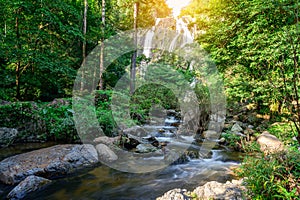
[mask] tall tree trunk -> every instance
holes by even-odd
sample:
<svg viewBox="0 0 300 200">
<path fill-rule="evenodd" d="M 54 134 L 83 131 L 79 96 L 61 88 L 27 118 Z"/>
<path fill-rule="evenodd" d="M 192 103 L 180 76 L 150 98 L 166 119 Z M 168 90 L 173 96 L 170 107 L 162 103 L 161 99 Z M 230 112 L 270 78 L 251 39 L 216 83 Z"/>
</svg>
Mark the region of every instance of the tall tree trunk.
<svg viewBox="0 0 300 200">
<path fill-rule="evenodd" d="M 101 90 L 103 89 L 103 80 L 104 64 L 104 47 L 105 31 L 105 21 L 106 17 L 105 14 L 106 4 L 105 0 L 102 0 L 102 34 L 101 43 L 100 54 L 100 58 L 99 75 L 99 84 L 98 86 L 100 91 Z"/>
<path fill-rule="evenodd" d="M 15 79 L 16 87 L 16 99 L 20 100 L 20 82 L 21 68 L 20 53 L 21 52 L 18 52 L 17 55 L 18 60 L 16 64 L 16 81 Z M 17 41 L 16 48 L 19 51 L 21 50 L 20 38 L 19 27 L 19 20 L 18 15 L 16 18 L 15 24 L 16 34 Z M 19 12 L 19 11 L 17 11 L 17 15 L 20 13 Z"/>
<path fill-rule="evenodd" d="M 84 40 L 82 46 L 82 53 L 83 65 L 85 64 L 86 52 L 86 40 L 87 24 L 87 17 L 88 5 L 88 1 L 86 0 L 84 0 L 84 6 L 83 23 L 83 32 Z M 84 77 L 85 75 L 83 70 L 82 72 L 82 77 L 80 90 L 83 91 L 84 87 Z"/>
<path fill-rule="evenodd" d="M 133 23 L 134 33 L 133 39 L 134 41 L 135 49 L 131 59 L 130 82 L 130 93 L 133 94 L 135 90 L 135 86 L 136 70 L 136 63 L 137 53 L 136 49 L 137 45 L 137 22 L 138 8 L 138 4 L 136 1 L 134 4 L 134 25 Z"/>
</svg>

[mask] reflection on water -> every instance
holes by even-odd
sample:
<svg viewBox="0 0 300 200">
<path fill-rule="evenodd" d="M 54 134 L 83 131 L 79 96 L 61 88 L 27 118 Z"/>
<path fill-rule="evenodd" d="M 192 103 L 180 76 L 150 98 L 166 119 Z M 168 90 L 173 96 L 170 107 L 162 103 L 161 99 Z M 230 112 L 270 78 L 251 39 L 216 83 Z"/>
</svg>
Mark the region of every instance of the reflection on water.
<svg viewBox="0 0 300 200">
<path fill-rule="evenodd" d="M 231 166 L 238 165 L 238 156 L 222 150 L 213 150 L 212 158 L 208 159 L 199 159 L 191 160 L 187 164 L 172 165 L 160 171 L 150 173 L 136 174 L 120 172 L 103 165 L 79 175 L 70 177 L 60 180 L 56 180 L 51 186 L 46 189 L 28 197 L 28 199 L 43 199 L 48 200 L 57 199 L 71 199 L 75 200 L 92 199 L 110 199 L 114 200 L 131 199 L 154 199 L 169 190 L 175 188 L 184 188 L 191 190 L 197 186 L 202 185 L 209 181 L 216 180 L 214 181 L 225 182 L 233 177 L 227 172 Z"/>
</svg>

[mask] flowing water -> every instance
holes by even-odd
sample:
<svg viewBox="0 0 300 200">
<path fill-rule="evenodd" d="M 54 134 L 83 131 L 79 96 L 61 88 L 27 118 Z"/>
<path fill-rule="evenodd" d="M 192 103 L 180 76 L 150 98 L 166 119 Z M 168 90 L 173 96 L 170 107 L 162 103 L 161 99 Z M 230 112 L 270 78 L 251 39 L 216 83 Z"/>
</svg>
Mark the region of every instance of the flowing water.
<svg viewBox="0 0 300 200">
<path fill-rule="evenodd" d="M 58 199 L 56 200 L 65 199 L 81 200 L 84 199 L 106 199 L 119 200 L 126 199 L 130 200 L 137 199 L 145 200 L 150 199 L 154 199 L 170 189 L 177 188 L 185 188 L 189 190 L 213 180 L 223 182 L 232 178 L 232 177 L 228 172 L 229 167 L 238 165 L 237 157 L 229 153 L 222 150 L 212 150 L 212 157 L 208 159 L 191 159 L 188 163 L 176 165 L 172 165 L 163 170 L 155 172 L 142 174 L 134 174 L 117 171 L 103 165 L 79 175 L 58 180 L 44 191 L 41 191 L 28 197 L 28 199 L 43 199 L 47 200 Z"/>
<path fill-rule="evenodd" d="M 163 169 L 146 173 L 133 173 L 121 172 L 104 165 L 100 165 L 94 168 L 86 169 L 77 174 L 73 174 L 67 177 L 53 181 L 53 183 L 44 190 L 29 195 L 26 199 L 55 200 L 66 199 L 81 200 L 88 199 L 129 200 L 142 199 L 140 200 L 154 199 L 171 189 L 178 188 L 184 188 L 192 191 L 196 187 L 204 184 L 209 181 L 213 181 L 225 182 L 233 178 L 229 172 L 230 167 L 239 165 L 241 154 L 227 151 L 224 149 L 216 148 L 211 151 L 211 155 L 205 158 L 191 159 L 187 162 L 183 164 L 170 165 Z M 168 117 L 165 121 L 165 125 L 161 126 L 149 125 L 144 127 L 149 130 L 149 135 L 156 135 L 157 140 L 170 142 L 168 146 L 190 146 L 194 149 L 201 151 L 201 145 L 196 143 L 191 144 L 194 138 L 190 136 L 181 136 L 182 140 L 178 142 L 172 134 L 176 128 L 170 125 L 180 121 L 172 117 Z M 22 149 L 7 151 L 7 156 L 2 152 L 2 158 L 15 154 L 38 148 L 38 146 L 27 147 Z M 3 193 L 3 198 L 13 187 L 9 186 L 0 185 L 0 197 Z M 145 158 L 143 168 L 152 167 L 146 164 L 154 159 L 163 160 L 162 156 Z M 162 136 L 156 130 L 162 129 L 166 130 Z M 46 144 L 42 144 L 41 148 L 47 146 Z"/>
<path fill-rule="evenodd" d="M 170 165 L 163 169 L 147 173 L 131 173 L 121 172 L 104 165 L 100 165 L 94 168 L 88 169 L 61 179 L 54 180 L 52 184 L 44 190 L 35 193 L 30 195 L 25 199 L 53 200 L 70 199 L 74 200 L 97 199 L 121 200 L 126 199 L 130 200 L 139 199 L 143 200 L 154 199 L 171 189 L 178 188 L 184 188 L 192 191 L 196 187 L 204 184 L 209 181 L 214 181 L 225 182 L 233 178 L 229 172 L 230 167 L 238 165 L 241 159 L 239 153 L 226 151 L 225 149 L 212 149 L 210 158 L 191 159 L 184 164 Z M 159 142 L 166 141 L 175 146 L 186 147 L 190 146 L 194 149 L 201 151 L 202 147 L 194 143 L 192 144 L 193 138 L 189 136 L 181 136 L 182 140 L 177 142 L 173 135 L 175 127 L 171 125 L 177 122 L 175 118 L 170 117 L 165 120 L 165 125 L 161 126 L 157 126 L 151 125 L 154 131 L 148 133 L 152 136 L 155 136 Z M 176 19 L 176 34 L 170 43 L 169 50 L 171 53 L 180 43 L 179 47 L 192 42 L 193 38 L 185 22 L 181 19 Z M 36 144 L 24 145 L 2 149 L 0 149 L 0 161 L 6 157 L 36 149 L 46 147 L 54 144 L 47 143 L 45 144 Z M 151 57 L 151 51 L 153 40 L 155 33 L 155 26 L 147 32 L 144 43 L 144 48 L 143 52 L 146 57 Z M 5 196 L 13 187 L 0 184 L 0 197 Z M 164 159 L 160 156 L 148 158 L 149 162 L 155 160 Z M 154 135 L 159 133 L 155 130 L 163 128 L 165 131 L 163 135 Z M 145 170 L 147 167 L 147 159 L 145 159 Z"/>
</svg>

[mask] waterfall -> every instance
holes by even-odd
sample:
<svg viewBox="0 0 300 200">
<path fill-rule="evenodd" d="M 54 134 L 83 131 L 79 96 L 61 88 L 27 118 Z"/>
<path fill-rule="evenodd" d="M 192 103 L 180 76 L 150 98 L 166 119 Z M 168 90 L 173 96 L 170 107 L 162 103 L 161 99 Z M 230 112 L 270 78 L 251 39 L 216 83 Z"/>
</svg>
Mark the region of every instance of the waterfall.
<svg viewBox="0 0 300 200">
<path fill-rule="evenodd" d="M 143 53 L 147 58 L 149 58 L 151 53 L 152 44 L 152 40 L 154 35 L 154 31 L 155 27 L 152 27 L 147 33 L 145 39 Z"/>
<path fill-rule="evenodd" d="M 169 52 L 170 52 L 174 51 L 176 46 L 177 42 L 179 42 L 181 43 L 180 47 L 183 47 L 185 45 L 193 42 L 193 38 L 191 33 L 188 28 L 186 23 L 180 18 L 178 19 L 176 19 L 176 30 L 177 34 L 172 41 L 169 48 Z M 178 41 L 178 39 L 181 35 L 182 36 L 182 40 L 180 41 Z"/>
<path fill-rule="evenodd" d="M 181 48 L 185 46 L 185 45 L 193 42 L 193 38 L 191 33 L 189 30 L 187 25 L 188 23 L 189 22 L 182 18 L 174 18 L 168 17 L 170 18 L 157 18 L 154 26 L 149 30 L 146 33 L 143 45 L 143 53 L 147 58 L 151 58 L 152 54 L 151 50 L 157 48 L 162 48 L 168 50 L 169 52 L 173 52 L 176 48 Z M 173 34 L 168 34 L 167 38 L 171 36 L 171 38 L 164 39 L 165 37 L 164 33 L 171 33 Z M 176 31 L 174 35 L 172 31 L 173 27 L 177 28 L 176 29 Z"/>
<path fill-rule="evenodd" d="M 178 32 L 177 34 L 172 41 L 169 47 L 169 52 L 175 51 L 174 50 L 176 46 L 177 41 L 180 35 Z"/>
<path fill-rule="evenodd" d="M 180 28 L 180 32 L 183 32 L 183 40 L 181 46 L 182 47 L 186 44 L 192 43 L 193 42 L 193 38 L 191 33 L 188 28 L 186 23 L 185 23 L 181 18 L 177 20 L 179 26 L 178 27 Z"/>
</svg>

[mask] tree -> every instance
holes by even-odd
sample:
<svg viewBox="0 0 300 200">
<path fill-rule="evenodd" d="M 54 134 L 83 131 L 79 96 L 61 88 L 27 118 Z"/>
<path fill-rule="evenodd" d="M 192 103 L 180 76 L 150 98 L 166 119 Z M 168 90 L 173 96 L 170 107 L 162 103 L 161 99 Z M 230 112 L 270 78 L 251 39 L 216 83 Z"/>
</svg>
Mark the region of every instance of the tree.
<svg viewBox="0 0 300 200">
<path fill-rule="evenodd" d="M 298 87 L 299 81 L 299 44 L 300 40 L 298 27 L 299 11 L 299 2 L 291 0 L 265 1 L 260 0 L 250 1 L 241 0 L 227 1 L 216 1 L 210 1 L 207 7 L 205 17 L 198 15 L 201 13 L 194 13 L 199 22 L 198 26 L 204 29 L 206 33 L 199 36 L 197 40 L 211 55 L 218 67 L 224 74 L 227 91 L 228 96 L 234 101 L 247 101 L 255 104 L 258 111 L 262 113 L 268 113 L 273 112 L 286 115 L 299 127 L 300 121 L 299 102 L 299 91 Z M 300 143 L 300 128 L 298 128 L 298 140 Z M 192 13 L 192 9 L 188 10 Z"/>
<path fill-rule="evenodd" d="M 82 47 L 82 57 L 83 63 L 85 62 L 86 52 L 86 40 L 87 24 L 87 17 L 88 5 L 88 1 L 86 0 L 84 0 L 84 6 L 83 23 L 83 35 L 84 39 Z M 84 83 L 85 82 L 81 81 L 81 90 L 85 89 L 84 88 Z M 82 72 L 82 78 L 84 78 L 84 72 Z"/>
<path fill-rule="evenodd" d="M 133 94 L 135 89 L 135 84 L 136 70 L 136 66 L 137 50 L 134 50 L 131 61 L 130 81 L 130 93 Z M 136 2 L 134 4 L 134 11 L 133 15 L 134 21 L 133 26 L 134 32 L 133 41 L 135 46 L 137 47 L 137 27 L 138 21 L 137 23 L 138 10 L 139 4 L 140 3 Z"/>
<path fill-rule="evenodd" d="M 106 7 L 105 4 L 105 0 L 102 0 L 102 30 L 103 34 L 101 42 L 100 57 L 100 65 L 99 82 L 99 86 L 98 86 L 101 91 L 103 88 L 103 79 L 104 63 L 104 48 L 105 50 L 104 42 L 105 26 L 105 18 L 106 20 L 105 11 Z"/>
</svg>

